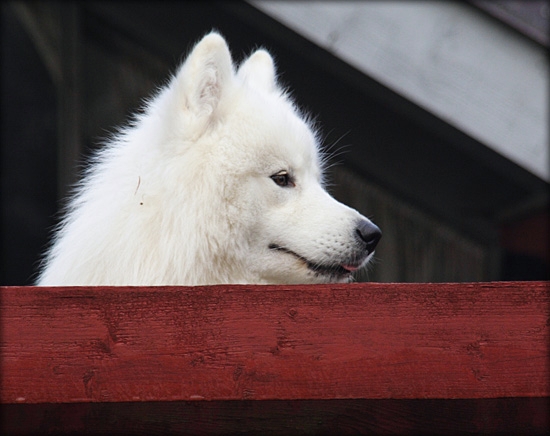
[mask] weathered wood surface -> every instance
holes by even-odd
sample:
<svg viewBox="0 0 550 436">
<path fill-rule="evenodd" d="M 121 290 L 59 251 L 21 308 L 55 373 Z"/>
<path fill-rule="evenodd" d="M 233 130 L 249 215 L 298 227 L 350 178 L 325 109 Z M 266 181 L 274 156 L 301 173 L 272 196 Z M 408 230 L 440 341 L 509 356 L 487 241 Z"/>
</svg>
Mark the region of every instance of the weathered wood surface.
<svg viewBox="0 0 550 436">
<path fill-rule="evenodd" d="M 325 2 L 248 0 L 252 5 L 347 63 L 471 136 L 546 181 L 550 181 L 550 168 L 548 164 L 547 104 L 546 95 L 538 90 L 547 89 L 549 66 L 547 58 L 543 60 L 547 48 L 517 36 L 514 30 L 490 19 L 470 5 L 460 1 L 403 2 Z"/>
<path fill-rule="evenodd" d="M 548 282 L 464 284 L 362 284 L 310 286 L 241 286 L 128 288 L 57 288 L 1 287 L 1 402 L 15 404 L 44 403 L 224 400 L 427 399 L 473 399 L 515 397 L 544 397 L 550 394 L 548 355 L 550 307 Z"/>
</svg>

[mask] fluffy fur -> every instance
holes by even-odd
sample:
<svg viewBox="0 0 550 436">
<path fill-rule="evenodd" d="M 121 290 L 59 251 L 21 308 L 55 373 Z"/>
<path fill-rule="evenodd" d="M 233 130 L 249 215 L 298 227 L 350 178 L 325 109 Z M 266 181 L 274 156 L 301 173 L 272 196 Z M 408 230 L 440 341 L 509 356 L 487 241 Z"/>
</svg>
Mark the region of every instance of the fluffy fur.
<svg viewBox="0 0 550 436">
<path fill-rule="evenodd" d="M 70 203 L 45 259 L 38 281 L 38 285 L 191 285 L 225 283 L 318 283 L 349 280 L 351 273 L 367 263 L 380 236 L 378 228 L 359 213 L 334 200 L 322 187 L 322 163 L 316 135 L 277 82 L 272 58 L 265 50 L 257 50 L 235 71 L 226 41 L 219 35 L 212 32 L 199 42 L 167 86 L 161 90 L 140 115 L 96 156 Z"/>
</svg>

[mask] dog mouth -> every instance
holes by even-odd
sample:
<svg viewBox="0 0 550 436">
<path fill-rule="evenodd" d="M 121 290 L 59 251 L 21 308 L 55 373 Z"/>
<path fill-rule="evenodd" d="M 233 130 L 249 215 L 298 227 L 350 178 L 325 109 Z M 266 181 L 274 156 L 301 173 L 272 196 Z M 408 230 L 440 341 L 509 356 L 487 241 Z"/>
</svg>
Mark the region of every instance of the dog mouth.
<svg viewBox="0 0 550 436">
<path fill-rule="evenodd" d="M 351 264 L 324 264 L 313 262 L 289 249 L 273 243 L 269 245 L 269 249 L 289 254 L 293 256 L 302 262 L 312 271 L 316 274 L 326 276 L 333 276 L 341 278 L 346 276 L 350 276 L 353 272 L 360 268 L 362 262 Z"/>
</svg>

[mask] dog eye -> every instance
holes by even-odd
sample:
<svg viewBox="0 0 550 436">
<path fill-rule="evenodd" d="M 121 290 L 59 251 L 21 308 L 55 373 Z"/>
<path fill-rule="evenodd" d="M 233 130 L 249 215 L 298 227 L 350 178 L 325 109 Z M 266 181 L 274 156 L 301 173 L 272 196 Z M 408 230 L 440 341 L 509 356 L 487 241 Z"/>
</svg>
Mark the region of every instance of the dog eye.
<svg viewBox="0 0 550 436">
<path fill-rule="evenodd" d="M 295 186 L 295 185 L 287 171 L 283 170 L 271 176 L 271 178 L 275 183 L 276 184 L 281 187 L 291 187 Z"/>
</svg>

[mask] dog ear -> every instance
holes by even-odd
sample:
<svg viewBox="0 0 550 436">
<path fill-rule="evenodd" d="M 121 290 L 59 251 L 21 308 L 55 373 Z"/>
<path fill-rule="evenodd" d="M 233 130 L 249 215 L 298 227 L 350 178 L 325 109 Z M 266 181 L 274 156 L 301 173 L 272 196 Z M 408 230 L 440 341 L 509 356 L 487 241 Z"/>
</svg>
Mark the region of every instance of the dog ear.
<svg viewBox="0 0 550 436">
<path fill-rule="evenodd" d="M 176 82 L 178 89 L 179 106 L 201 118 L 211 116 L 217 107 L 225 88 L 230 85 L 234 74 L 230 52 L 224 38 L 213 31 L 198 42 L 176 75 Z"/>
<path fill-rule="evenodd" d="M 276 75 L 274 62 L 270 54 L 266 50 L 260 49 L 255 52 L 245 61 L 241 65 L 238 71 L 238 77 L 242 79 L 245 82 L 253 85 L 254 86 L 271 92 L 276 90 Z"/>
</svg>

